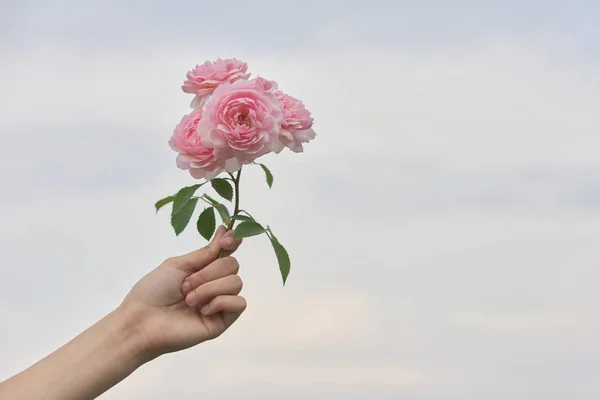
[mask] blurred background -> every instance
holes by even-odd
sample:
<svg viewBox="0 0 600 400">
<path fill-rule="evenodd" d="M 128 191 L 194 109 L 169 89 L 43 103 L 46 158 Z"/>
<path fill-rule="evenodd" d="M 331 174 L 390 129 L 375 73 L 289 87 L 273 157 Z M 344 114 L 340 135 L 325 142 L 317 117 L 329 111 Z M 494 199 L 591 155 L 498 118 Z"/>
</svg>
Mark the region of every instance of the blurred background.
<svg viewBox="0 0 600 400">
<path fill-rule="evenodd" d="M 282 288 L 276 260 L 266 237 L 248 239 L 238 253 L 249 307 L 242 319 L 221 338 L 188 351 L 159 358 L 104 395 L 102 399 L 215 399 L 412 399 L 419 400 L 484 399 L 597 399 L 600 395 L 600 156 L 600 2 L 591 1 L 442 1 L 266 0 L 214 2 L 179 0 L 0 0 L 0 381 L 11 376 L 57 348 L 116 307 L 133 284 L 168 257 L 190 251 L 206 243 L 192 228 L 176 239 L 166 209 L 155 215 L 153 202 L 194 181 L 175 167 L 175 154 L 166 143 L 192 98 L 179 90 L 186 72 L 197 63 L 232 56 L 248 62 L 251 73 L 276 80 L 284 91 L 303 100 L 314 115 L 317 137 L 300 155 L 289 152 L 264 158 L 276 178 L 270 191 L 259 168 L 246 171 L 242 186 L 242 206 L 271 227 L 292 255 L 292 269 L 287 286 Z"/>
</svg>

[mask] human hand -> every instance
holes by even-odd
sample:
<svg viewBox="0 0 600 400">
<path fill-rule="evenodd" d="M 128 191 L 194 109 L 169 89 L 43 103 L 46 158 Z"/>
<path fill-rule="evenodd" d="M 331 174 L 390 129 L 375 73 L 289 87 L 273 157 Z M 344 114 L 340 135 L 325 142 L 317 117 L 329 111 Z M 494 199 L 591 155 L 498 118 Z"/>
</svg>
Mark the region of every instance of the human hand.
<svg viewBox="0 0 600 400">
<path fill-rule="evenodd" d="M 97 397 L 122 380 L 143 364 L 165 353 L 184 349 L 221 335 L 244 311 L 247 302 L 239 295 L 243 284 L 237 274 L 239 266 L 234 258 L 228 257 L 217 259 L 221 250 L 230 253 L 236 250 L 242 241 L 233 239 L 233 232 L 225 232 L 225 227 L 220 227 L 213 240 L 208 246 L 183 256 L 170 258 L 144 277 L 135 285 L 119 307 L 65 345 L 26 370 L 5 381 L 0 383 L 0 399 L 91 399 Z"/>
<path fill-rule="evenodd" d="M 226 232 L 225 227 L 219 227 L 210 245 L 185 255 L 168 259 L 141 279 L 132 289 L 119 308 L 124 310 L 124 314 L 135 321 L 136 330 L 149 357 L 153 358 L 165 353 L 182 350 L 219 336 L 239 317 L 246 307 L 246 300 L 239 295 L 242 288 L 242 281 L 238 275 L 239 265 L 236 259 L 230 256 L 217 259 L 221 249 L 231 253 L 237 249 L 242 240 L 233 238 L 233 231 Z"/>
</svg>

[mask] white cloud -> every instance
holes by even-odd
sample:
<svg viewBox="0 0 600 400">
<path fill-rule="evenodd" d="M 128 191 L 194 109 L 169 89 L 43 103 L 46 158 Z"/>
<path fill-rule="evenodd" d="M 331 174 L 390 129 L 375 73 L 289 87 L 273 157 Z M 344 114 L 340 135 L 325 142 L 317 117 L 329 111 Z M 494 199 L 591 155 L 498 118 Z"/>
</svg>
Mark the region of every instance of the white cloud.
<svg viewBox="0 0 600 400">
<path fill-rule="evenodd" d="M 449 314 L 449 319 L 451 323 L 463 328 L 468 329 L 478 330 L 490 333 L 527 336 L 540 339 L 540 335 L 555 335 L 583 333 L 597 333 L 600 328 L 600 322 L 596 314 L 581 315 L 571 312 L 555 313 L 544 313 L 508 315 L 497 315 L 473 311 L 460 311 Z"/>
<path fill-rule="evenodd" d="M 594 88 L 600 80 L 600 72 L 586 64 L 556 60 L 560 55 L 571 56 L 566 46 L 554 48 L 545 43 L 530 46 L 513 42 L 485 42 L 474 47 L 420 50 L 414 49 L 391 51 L 386 48 L 344 47 L 336 51 L 310 52 L 282 57 L 247 57 L 253 72 L 277 79 L 283 88 L 304 99 L 315 114 L 321 138 L 315 152 L 354 152 L 358 158 L 375 152 L 403 158 L 439 162 L 443 165 L 462 169 L 485 165 L 531 165 L 542 164 L 597 165 L 593 147 L 599 143 L 595 133 L 600 127 L 600 119 L 595 113 L 600 97 Z M 48 45 L 33 52 L 12 57 L 2 66 L 3 90 L 0 99 L 0 120 L 6 126 L 20 126 L 33 120 L 42 125 L 69 122 L 93 123 L 99 121 L 149 129 L 157 137 L 162 137 L 185 111 L 190 99 L 178 90 L 184 72 L 201 59 L 218 55 L 212 48 L 201 54 L 179 47 L 161 49 L 159 59 L 152 53 L 114 55 L 73 53 L 58 45 Z M 360 86 L 350 85 L 359 76 Z M 46 68 L 37 67 L 43 59 Z"/>
<path fill-rule="evenodd" d="M 276 391 L 286 387 L 296 387 L 305 385 L 309 382 L 313 385 L 350 386 L 366 386 L 389 387 L 419 386 L 427 384 L 427 378 L 419 371 L 391 365 L 380 364 L 376 365 L 342 365 L 336 364 L 332 366 L 322 365 L 311 365 L 303 366 L 254 363 L 250 365 L 237 365 L 229 363 L 218 363 L 211 367 L 211 378 L 218 384 L 222 385 L 231 384 L 231 375 L 239 377 L 234 385 L 271 385 Z"/>
<path fill-rule="evenodd" d="M 594 66 L 581 62 L 555 64 L 557 50 L 507 42 L 470 47 L 441 49 L 345 48 L 334 51 L 275 56 L 246 57 L 253 71 L 277 79 L 285 90 L 303 99 L 315 114 L 319 136 L 303 155 L 270 158 L 276 185 L 269 192 L 258 170 L 246 173 L 242 204 L 274 228 L 292 255 L 293 269 L 288 286 L 282 290 L 274 256 L 266 240 L 249 240 L 239 254 L 250 309 L 226 336 L 188 352 L 163 358 L 138 372 L 105 398 L 150 398 L 157 393 L 210 394 L 224 399 L 259 390 L 270 395 L 313 381 L 320 390 L 374 387 L 369 399 L 385 393 L 429 393 L 430 398 L 445 398 L 445 387 L 465 396 L 474 385 L 490 395 L 507 386 L 515 393 L 525 394 L 527 387 L 510 376 L 511 357 L 533 365 L 543 355 L 551 366 L 578 367 L 560 360 L 567 348 L 577 360 L 599 360 L 585 351 L 595 343 L 588 331 L 598 329 L 597 302 L 599 228 L 596 179 L 600 96 L 594 88 L 600 76 Z M 3 355 L 15 362 L 3 363 L 3 377 L 58 346 L 114 306 L 136 279 L 169 255 L 182 253 L 203 243 L 192 231 L 177 239 L 169 230 L 167 213 L 154 215 L 152 202 L 191 181 L 175 168 L 165 143 L 171 128 L 190 101 L 178 88 L 182 74 L 196 60 L 185 48 L 155 49 L 153 54 L 75 54 L 57 45 L 15 55 L 0 66 L 0 119 L 1 137 L 0 263 L 4 277 L 0 283 L 0 335 Z M 584 376 L 570 376 L 565 382 L 535 382 L 537 393 L 552 393 L 564 385 L 588 384 L 592 396 L 600 388 Z M 545 342 L 524 352 L 515 342 L 530 344 L 541 334 L 557 331 L 579 334 L 578 346 L 559 335 L 547 335 Z M 126 185 L 108 170 L 135 178 Z M 280 387 L 271 390 L 265 386 L 275 376 Z M 187 380 L 206 384 L 202 388 L 185 387 Z M 87 307 L 83 312 L 74 309 L 73 300 Z M 34 128 L 35 136 L 18 136 Z M 84 129 L 102 120 L 101 128 Z"/>
</svg>

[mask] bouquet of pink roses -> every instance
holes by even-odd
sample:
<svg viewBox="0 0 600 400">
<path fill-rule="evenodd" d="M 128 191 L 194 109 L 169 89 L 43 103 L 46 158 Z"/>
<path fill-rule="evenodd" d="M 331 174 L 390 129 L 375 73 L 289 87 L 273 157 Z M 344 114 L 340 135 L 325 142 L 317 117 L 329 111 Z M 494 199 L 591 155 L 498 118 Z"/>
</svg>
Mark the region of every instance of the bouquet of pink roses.
<svg viewBox="0 0 600 400">
<path fill-rule="evenodd" d="M 211 239 L 216 229 L 215 209 L 229 230 L 235 228 L 235 237 L 242 238 L 265 234 L 269 239 L 275 251 L 284 285 L 291 269 L 289 255 L 269 226 L 264 226 L 254 219 L 247 211 L 240 209 L 239 189 L 241 172 L 244 165 L 255 165 L 261 167 L 265 174 L 268 187 L 273 185 L 273 175 L 265 165 L 257 162 L 258 158 L 272 152 L 278 154 L 286 147 L 297 153 L 303 151 L 303 145 L 316 137 L 312 128 L 313 119 L 301 101 L 280 91 L 276 82 L 259 77 L 250 79 L 246 64 L 236 59 L 219 59 L 214 62 L 206 62 L 189 71 L 182 87 L 184 92 L 194 95 L 191 105 L 192 111 L 183 117 L 175 128 L 168 145 L 178 153 L 176 161 L 178 168 L 188 171 L 192 177 L 202 181 L 196 184 L 182 188 L 175 194 L 160 200 L 155 204 L 156 211 L 172 202 L 171 223 L 176 235 L 180 234 L 188 225 L 199 202 L 205 203 L 205 208 L 200 213 L 196 224 L 198 232 L 207 240 Z M 232 211 L 208 194 L 196 195 L 197 191 L 209 182 L 213 190 L 222 198 L 233 203 Z"/>
</svg>

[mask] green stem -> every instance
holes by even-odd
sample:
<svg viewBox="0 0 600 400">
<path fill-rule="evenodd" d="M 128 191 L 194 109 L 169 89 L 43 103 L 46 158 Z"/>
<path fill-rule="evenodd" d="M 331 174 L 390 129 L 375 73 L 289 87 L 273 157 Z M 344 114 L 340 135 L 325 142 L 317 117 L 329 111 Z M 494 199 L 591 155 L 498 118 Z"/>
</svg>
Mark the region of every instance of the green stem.
<svg viewBox="0 0 600 400">
<path fill-rule="evenodd" d="M 238 215 L 240 211 L 239 207 L 240 199 L 240 190 L 239 188 L 241 172 L 242 169 L 240 168 L 234 178 L 232 174 L 229 175 L 232 177 L 234 184 L 234 194 L 235 198 L 234 211 L 230 220 L 227 226 L 227 231 L 229 231 L 233 228 L 234 222 L 233 216 Z M 218 258 L 222 258 L 224 256 L 225 250 L 222 249 L 220 253 Z"/>
</svg>

